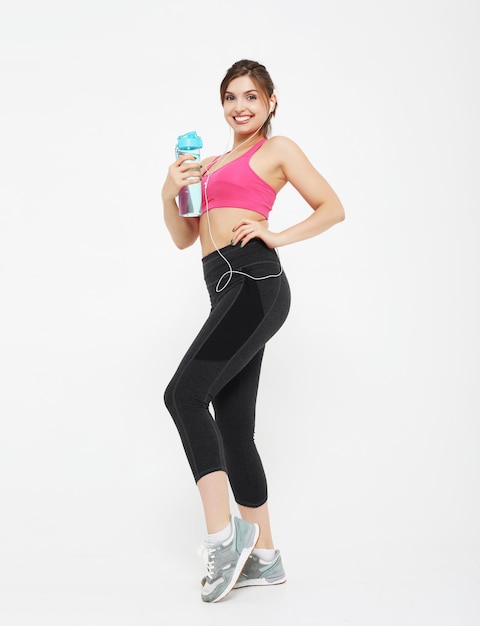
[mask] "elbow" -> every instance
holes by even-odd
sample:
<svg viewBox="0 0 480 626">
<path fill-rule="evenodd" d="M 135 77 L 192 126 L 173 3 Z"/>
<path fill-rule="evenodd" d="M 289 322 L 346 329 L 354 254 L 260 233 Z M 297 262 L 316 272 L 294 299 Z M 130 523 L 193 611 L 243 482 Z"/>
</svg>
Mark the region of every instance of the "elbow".
<svg viewBox="0 0 480 626">
<path fill-rule="evenodd" d="M 175 244 L 178 250 L 184 250 L 192 246 L 194 242 L 176 241 Z"/>
<path fill-rule="evenodd" d="M 344 208 L 341 202 L 337 201 L 334 208 L 333 212 L 333 216 L 336 224 L 344 221 L 345 219 L 345 213 Z"/>
<path fill-rule="evenodd" d="M 169 228 L 170 237 L 177 249 L 182 250 L 192 246 L 198 238 L 198 230 L 180 231 L 174 228 Z"/>
<path fill-rule="evenodd" d="M 334 199 L 334 200 L 327 203 L 320 204 L 316 210 L 323 215 L 323 219 L 329 224 L 328 228 L 345 220 L 345 212 L 342 203 L 338 199 Z"/>
<path fill-rule="evenodd" d="M 176 246 L 179 250 L 184 250 L 192 246 L 196 241 L 198 237 L 197 236 L 193 237 L 189 237 L 173 239 Z"/>
<path fill-rule="evenodd" d="M 331 226 L 335 225 L 345 220 L 345 212 L 343 207 L 341 203 L 335 203 L 335 205 L 330 205 L 329 210 L 328 216 L 328 220 Z"/>
</svg>

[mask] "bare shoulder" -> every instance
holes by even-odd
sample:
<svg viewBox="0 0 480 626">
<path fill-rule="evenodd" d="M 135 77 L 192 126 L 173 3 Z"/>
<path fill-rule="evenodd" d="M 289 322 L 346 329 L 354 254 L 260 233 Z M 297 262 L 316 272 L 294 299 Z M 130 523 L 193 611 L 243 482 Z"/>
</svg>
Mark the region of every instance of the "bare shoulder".
<svg viewBox="0 0 480 626">
<path fill-rule="evenodd" d="M 288 137 L 280 135 L 272 136 L 265 144 L 265 146 L 272 154 L 276 154 L 280 159 L 283 162 L 293 159 L 305 159 L 306 156 L 297 143 Z"/>
<path fill-rule="evenodd" d="M 211 162 L 217 158 L 218 157 L 212 156 L 208 156 L 210 157 L 204 157 L 206 158 L 202 159 L 201 163 L 204 167 L 208 166 Z"/>
<path fill-rule="evenodd" d="M 320 198 L 324 197 L 327 192 L 328 185 L 318 170 L 297 143 L 289 138 L 284 136 L 276 136 L 271 138 L 267 144 L 271 142 L 271 149 L 272 159 L 276 159 L 276 163 L 279 173 L 279 177 L 285 181 L 291 183 L 307 200 L 311 206 L 317 206 L 320 202 Z"/>
<path fill-rule="evenodd" d="M 293 140 L 286 136 L 280 135 L 276 135 L 269 138 L 265 145 L 270 147 L 274 149 L 299 149 L 297 144 Z"/>
</svg>

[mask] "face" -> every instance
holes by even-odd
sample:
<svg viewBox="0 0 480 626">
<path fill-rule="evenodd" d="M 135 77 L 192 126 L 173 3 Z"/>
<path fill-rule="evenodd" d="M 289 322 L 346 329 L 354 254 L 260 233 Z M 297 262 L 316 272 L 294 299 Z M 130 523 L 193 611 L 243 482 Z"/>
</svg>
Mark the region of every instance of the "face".
<svg viewBox="0 0 480 626">
<path fill-rule="evenodd" d="M 236 134 L 248 135 L 255 132 L 263 125 L 268 116 L 270 108 L 270 101 L 263 92 L 259 91 L 255 84 L 249 76 L 241 76 L 232 80 L 227 87 L 223 104 L 224 116 L 228 124 L 232 127 Z"/>
</svg>

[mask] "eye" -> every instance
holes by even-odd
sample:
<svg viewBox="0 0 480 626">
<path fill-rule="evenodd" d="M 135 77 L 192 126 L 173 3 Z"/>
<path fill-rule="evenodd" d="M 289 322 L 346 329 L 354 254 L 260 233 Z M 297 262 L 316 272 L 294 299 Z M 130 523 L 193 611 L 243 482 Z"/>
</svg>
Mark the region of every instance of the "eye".
<svg viewBox="0 0 480 626">
<path fill-rule="evenodd" d="M 234 99 L 233 95 L 226 95 L 225 97 L 225 101 L 233 101 Z"/>
<path fill-rule="evenodd" d="M 254 94 L 249 94 L 248 96 L 248 100 L 256 100 L 257 98 L 258 97 Z"/>
</svg>

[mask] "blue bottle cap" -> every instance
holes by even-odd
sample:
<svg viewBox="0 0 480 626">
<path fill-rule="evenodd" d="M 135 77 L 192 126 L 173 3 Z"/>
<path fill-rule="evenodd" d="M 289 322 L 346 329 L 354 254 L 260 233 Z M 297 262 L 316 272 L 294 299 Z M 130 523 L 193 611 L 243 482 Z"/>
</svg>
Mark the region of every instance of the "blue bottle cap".
<svg viewBox="0 0 480 626">
<path fill-rule="evenodd" d="M 203 147 L 203 143 L 201 137 L 200 138 L 194 130 L 183 135 L 178 136 L 177 141 L 177 147 L 179 150 L 192 149 L 199 149 Z"/>
</svg>

